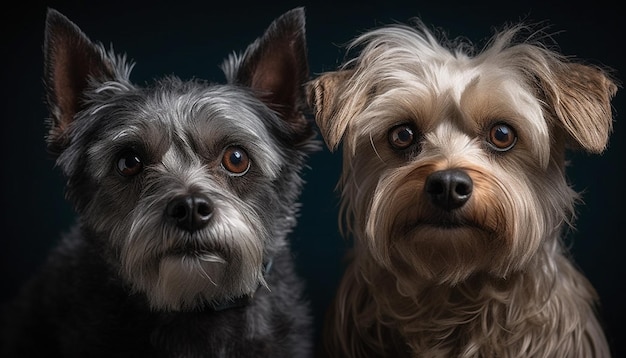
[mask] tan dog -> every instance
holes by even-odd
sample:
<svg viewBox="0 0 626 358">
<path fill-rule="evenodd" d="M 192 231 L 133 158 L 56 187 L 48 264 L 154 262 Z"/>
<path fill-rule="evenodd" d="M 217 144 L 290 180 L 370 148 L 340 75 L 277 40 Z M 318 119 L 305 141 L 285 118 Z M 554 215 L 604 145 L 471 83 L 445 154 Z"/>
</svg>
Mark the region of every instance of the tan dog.
<svg viewBox="0 0 626 358">
<path fill-rule="evenodd" d="M 439 39 L 420 22 L 416 26 L 392 25 L 375 29 L 353 40 L 349 49 L 360 47 L 359 55 L 334 72 L 324 73 L 309 84 L 309 95 L 321 133 L 331 151 L 343 144 L 343 171 L 340 183 L 345 234 L 354 237 L 354 251 L 326 323 L 326 342 L 330 354 L 339 357 L 606 357 L 611 354 L 601 325 L 594 312 L 597 297 L 593 287 L 570 260 L 563 242 L 564 231 L 572 226 L 579 197 L 568 184 L 565 167 L 566 149 L 578 149 L 599 154 L 605 149 L 612 126 L 611 100 L 618 87 L 603 69 L 572 62 L 531 38 L 516 40 L 527 28 L 521 25 L 499 31 L 484 50 L 475 52 L 467 42 Z"/>
</svg>

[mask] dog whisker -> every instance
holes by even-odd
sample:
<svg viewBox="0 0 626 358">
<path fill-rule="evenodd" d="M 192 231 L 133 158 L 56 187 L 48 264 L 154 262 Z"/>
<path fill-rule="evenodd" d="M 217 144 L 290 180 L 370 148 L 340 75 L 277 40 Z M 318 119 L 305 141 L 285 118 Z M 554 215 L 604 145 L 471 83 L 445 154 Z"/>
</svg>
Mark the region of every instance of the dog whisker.
<svg viewBox="0 0 626 358">
<path fill-rule="evenodd" d="M 384 163 L 385 162 L 381 156 L 379 154 L 376 148 L 376 146 L 373 140 L 372 135 L 370 132 L 369 136 L 370 144 L 376 155 L 380 160 L 380 161 Z"/>
<path fill-rule="evenodd" d="M 217 284 L 210 276 L 206 271 L 202 264 L 196 264 L 197 268 L 205 278 L 206 278 L 210 281 L 213 286 L 217 286 Z"/>
<path fill-rule="evenodd" d="M 206 253 L 197 253 L 197 258 L 201 260 L 202 261 L 214 263 L 226 264 L 226 260 L 223 258 L 214 254 Z"/>
</svg>

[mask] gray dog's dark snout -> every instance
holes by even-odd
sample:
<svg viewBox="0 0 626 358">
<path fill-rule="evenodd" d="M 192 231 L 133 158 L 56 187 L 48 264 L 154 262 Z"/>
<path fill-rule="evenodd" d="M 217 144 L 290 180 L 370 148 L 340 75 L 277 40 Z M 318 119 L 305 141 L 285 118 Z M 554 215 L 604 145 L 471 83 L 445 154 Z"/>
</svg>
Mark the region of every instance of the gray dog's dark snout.
<svg viewBox="0 0 626 358">
<path fill-rule="evenodd" d="M 171 200 L 168 204 L 166 210 L 167 216 L 174 220 L 174 221 L 178 227 L 187 231 L 192 232 L 202 229 L 207 225 L 213 213 L 213 205 L 209 198 L 202 194 L 191 194 L 189 195 L 179 196 Z"/>
<path fill-rule="evenodd" d="M 450 211 L 459 208 L 465 204 L 471 196 L 473 189 L 473 182 L 469 175 L 464 171 L 459 169 L 448 169 L 434 172 L 428 176 L 425 185 L 425 191 L 430 198 L 433 204 L 445 210 Z"/>
</svg>

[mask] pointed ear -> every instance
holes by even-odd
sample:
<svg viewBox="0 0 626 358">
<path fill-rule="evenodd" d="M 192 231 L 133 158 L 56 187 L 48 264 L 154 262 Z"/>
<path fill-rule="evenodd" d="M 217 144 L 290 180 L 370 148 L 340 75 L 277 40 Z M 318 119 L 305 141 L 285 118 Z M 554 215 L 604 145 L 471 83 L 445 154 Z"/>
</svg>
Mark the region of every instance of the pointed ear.
<svg viewBox="0 0 626 358">
<path fill-rule="evenodd" d="M 308 104 L 313 110 L 315 116 L 315 120 L 328 148 L 332 151 L 336 150 L 341 141 L 347 126 L 348 122 L 340 118 L 338 114 L 341 110 L 343 106 L 341 95 L 346 84 L 355 71 L 352 70 L 342 70 L 340 71 L 328 72 L 321 75 L 313 81 L 309 82 L 306 89 Z"/>
<path fill-rule="evenodd" d="M 250 45 L 245 52 L 236 73 L 235 81 L 252 88 L 261 94 L 261 99 L 271 108 L 280 114 L 282 118 L 293 124 L 301 125 L 304 120 L 302 109 L 304 102 L 304 92 L 303 85 L 308 79 L 308 66 L 305 33 L 305 16 L 303 8 L 296 8 L 285 13 L 273 21 L 262 36 Z"/>
<path fill-rule="evenodd" d="M 606 147 L 612 128 L 613 119 L 612 114 L 611 100 L 617 90 L 617 85 L 609 78 L 605 72 L 595 67 L 573 63 L 561 63 L 550 77 L 541 78 L 541 84 L 546 97 L 546 102 L 554 111 L 560 125 L 570 137 L 572 146 L 593 153 L 601 153 Z"/>
<path fill-rule="evenodd" d="M 107 59 L 102 49 L 91 42 L 79 28 L 62 14 L 53 9 L 48 9 L 46 20 L 44 44 L 44 82 L 46 89 L 46 96 L 51 116 L 47 139 L 48 149 L 54 154 L 58 154 L 68 145 L 67 130 L 74 119 L 75 114 L 82 109 L 83 93 L 87 87 L 91 78 L 105 79 L 114 77 L 113 65 Z"/>
</svg>

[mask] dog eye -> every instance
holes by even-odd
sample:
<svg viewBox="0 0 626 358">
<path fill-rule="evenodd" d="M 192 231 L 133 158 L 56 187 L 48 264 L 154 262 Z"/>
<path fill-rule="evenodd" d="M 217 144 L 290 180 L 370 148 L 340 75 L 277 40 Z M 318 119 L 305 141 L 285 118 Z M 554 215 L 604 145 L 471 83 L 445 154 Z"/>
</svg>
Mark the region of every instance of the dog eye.
<svg viewBox="0 0 626 358">
<path fill-rule="evenodd" d="M 403 124 L 392 128 L 388 134 L 388 138 L 389 142 L 393 148 L 400 150 L 405 149 L 412 145 L 415 141 L 415 136 L 413 128 L 409 125 Z"/>
<path fill-rule="evenodd" d="M 490 129 L 489 133 L 488 142 L 494 150 L 501 152 L 510 150 L 516 143 L 517 137 L 513 128 L 506 124 L 502 123 L 497 123 Z"/>
<path fill-rule="evenodd" d="M 117 162 L 117 169 L 120 174 L 124 176 L 133 176 L 139 173 L 143 168 L 142 161 L 138 154 L 133 151 L 127 151 L 122 154 L 119 158 Z"/>
<path fill-rule="evenodd" d="M 231 146 L 226 149 L 223 155 L 221 165 L 222 163 L 222 167 L 233 175 L 238 176 L 244 175 L 250 167 L 250 161 L 248 155 L 244 149 L 240 147 L 236 146 Z"/>
</svg>

